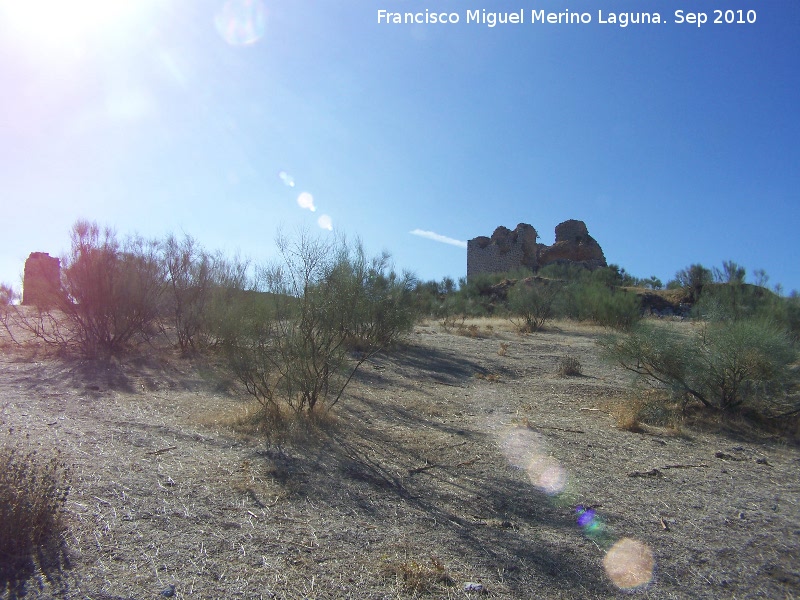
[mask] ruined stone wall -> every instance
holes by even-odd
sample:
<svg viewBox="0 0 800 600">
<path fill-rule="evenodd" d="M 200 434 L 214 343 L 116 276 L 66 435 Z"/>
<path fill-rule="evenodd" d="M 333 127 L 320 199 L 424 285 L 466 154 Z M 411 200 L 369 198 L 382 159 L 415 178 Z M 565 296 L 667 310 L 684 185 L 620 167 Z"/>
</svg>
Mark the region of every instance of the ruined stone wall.
<svg viewBox="0 0 800 600">
<path fill-rule="evenodd" d="M 538 246 L 537 242 L 538 234 L 534 228 L 527 224 L 519 224 L 513 231 L 503 226 L 497 227 L 491 237 L 480 236 L 468 241 L 467 277 L 469 278 L 479 273 L 488 272 L 503 272 L 525 267 L 535 270 L 538 263 Z"/>
<path fill-rule="evenodd" d="M 491 237 L 480 236 L 468 241 L 467 262 L 467 278 L 478 274 L 509 271 L 524 267 L 535 271 L 548 264 L 564 262 L 578 264 L 590 269 L 608 266 L 601 247 L 589 234 L 584 222 L 576 220 L 569 220 L 559 224 L 555 229 L 556 241 L 551 247 L 536 242 L 538 235 L 533 227 L 527 224 L 520 224 L 512 231 L 502 226 L 498 227 Z"/>
<path fill-rule="evenodd" d="M 479 273 L 487 273 L 510 271 L 518 268 L 522 265 L 524 256 L 520 245 L 504 249 L 495 244 L 482 247 L 477 240 L 468 240 L 467 255 L 467 275 L 468 279 Z"/>
</svg>

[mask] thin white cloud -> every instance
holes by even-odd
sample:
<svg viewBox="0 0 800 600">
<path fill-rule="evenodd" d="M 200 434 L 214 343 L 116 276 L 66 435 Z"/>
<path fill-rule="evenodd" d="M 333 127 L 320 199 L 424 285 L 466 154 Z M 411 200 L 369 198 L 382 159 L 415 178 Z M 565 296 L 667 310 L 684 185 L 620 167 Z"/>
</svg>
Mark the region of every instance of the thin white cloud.
<svg viewBox="0 0 800 600">
<path fill-rule="evenodd" d="M 467 248 L 467 242 L 448 237 L 431 231 L 427 231 L 419 229 L 416 229 L 409 232 L 413 235 L 426 238 L 438 242 L 452 245 L 463 248 Z"/>
</svg>

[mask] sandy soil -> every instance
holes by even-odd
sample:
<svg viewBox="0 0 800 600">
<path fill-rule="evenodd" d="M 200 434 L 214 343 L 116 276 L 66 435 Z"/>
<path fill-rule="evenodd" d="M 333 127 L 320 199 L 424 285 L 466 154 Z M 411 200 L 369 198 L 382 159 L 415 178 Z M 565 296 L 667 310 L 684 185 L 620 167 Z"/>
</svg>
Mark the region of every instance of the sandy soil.
<svg viewBox="0 0 800 600">
<path fill-rule="evenodd" d="M 776 438 L 682 426 L 679 431 L 652 427 L 639 433 L 619 429 L 609 410 L 627 394 L 627 375 L 598 361 L 594 329 L 571 327 L 523 337 L 497 328 L 472 338 L 430 325 L 418 327 L 405 346 L 366 365 L 324 431 L 288 440 L 270 434 L 246 435 L 230 427 L 231 420 L 251 407 L 235 386 L 201 362 L 149 351 L 143 358 L 103 366 L 31 356 L 29 352 L 5 346 L 0 357 L 0 435 L 23 445 L 61 449 L 71 468 L 72 489 L 67 503 L 69 530 L 62 566 L 35 573 L 27 585 L 28 598 L 112 599 L 181 598 L 614 598 L 800 598 L 800 451 Z M 583 376 L 559 377 L 557 365 L 565 355 L 581 361 Z"/>
</svg>

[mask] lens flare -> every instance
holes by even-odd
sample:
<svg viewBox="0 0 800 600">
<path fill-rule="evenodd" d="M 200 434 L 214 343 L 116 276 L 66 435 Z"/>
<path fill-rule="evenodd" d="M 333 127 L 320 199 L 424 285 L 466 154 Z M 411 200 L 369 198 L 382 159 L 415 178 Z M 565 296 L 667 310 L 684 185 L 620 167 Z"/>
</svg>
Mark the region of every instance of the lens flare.
<svg viewBox="0 0 800 600">
<path fill-rule="evenodd" d="M 510 464 L 518 468 L 527 469 L 532 459 L 542 453 L 542 441 L 540 436 L 536 433 L 525 427 L 514 427 L 503 436 L 500 443 L 500 449 L 506 457 Z"/>
<path fill-rule="evenodd" d="M 23 38 L 43 50 L 50 51 L 76 49 L 81 47 L 90 39 L 97 35 L 120 34 L 121 28 L 130 26 L 132 20 L 142 13 L 148 3 L 141 0 L 63 0 L 10 0 L 0 2 L 0 21 Z"/>
<path fill-rule="evenodd" d="M 331 216 L 327 215 L 321 215 L 317 221 L 320 228 L 330 231 L 334 230 L 333 229 Z"/>
<path fill-rule="evenodd" d="M 229 44 L 233 46 L 242 46 L 255 44 L 264 36 L 267 12 L 262 0 L 228 0 L 219 11 L 215 18 L 215 25 L 219 34 Z"/>
<path fill-rule="evenodd" d="M 514 427 L 501 440 L 500 447 L 510 464 L 526 471 L 532 484 L 548 495 L 553 496 L 559 494 L 567 487 L 567 474 L 556 459 L 549 455 L 544 442 L 540 435 L 525 427 Z"/>
<path fill-rule="evenodd" d="M 316 210 L 313 197 L 310 193 L 306 192 L 302 192 L 297 199 L 297 203 L 301 208 L 310 210 L 311 212 L 315 212 Z"/>
<path fill-rule="evenodd" d="M 280 171 L 278 174 L 279 179 L 288 187 L 292 188 L 295 187 L 295 182 L 293 178 L 290 174 L 285 171 Z"/>
<path fill-rule="evenodd" d="M 528 474 L 532 483 L 547 495 L 552 496 L 559 494 L 565 489 L 567 482 L 567 473 L 561 466 L 556 459 L 550 456 L 545 455 L 533 457 L 527 469 Z"/>
<path fill-rule="evenodd" d="M 550 497 L 553 503 L 561 507 L 574 506 L 576 481 L 569 481 L 566 469 L 549 452 L 545 439 L 530 427 L 516 426 L 507 429 L 499 422 L 489 427 L 499 432 L 498 447 L 512 466 L 525 470 L 532 484 Z M 607 575 L 618 589 L 628 590 L 649 584 L 653 578 L 655 563 L 652 550 L 645 544 L 630 538 L 623 538 L 615 542 L 613 532 L 596 512 L 594 507 L 581 504 L 575 506 L 576 521 L 585 536 L 593 541 L 597 546 L 609 549 L 602 562 Z"/>
<path fill-rule="evenodd" d="M 605 525 L 594 509 L 580 505 L 576 507 L 577 521 L 578 524 L 587 536 L 592 537 L 597 537 L 601 535 L 605 532 Z"/>
<path fill-rule="evenodd" d="M 655 563 L 652 551 L 646 544 L 630 538 L 623 538 L 617 542 L 610 548 L 603 561 L 604 567 L 609 578 L 619 589 L 631 589 L 648 584 L 652 580 Z"/>
</svg>

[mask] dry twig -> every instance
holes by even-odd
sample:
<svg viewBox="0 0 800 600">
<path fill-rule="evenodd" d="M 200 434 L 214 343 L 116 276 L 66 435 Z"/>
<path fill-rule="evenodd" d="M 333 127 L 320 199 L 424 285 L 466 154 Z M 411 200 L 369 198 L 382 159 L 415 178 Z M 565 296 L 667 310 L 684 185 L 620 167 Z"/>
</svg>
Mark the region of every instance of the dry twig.
<svg viewBox="0 0 800 600">
<path fill-rule="evenodd" d="M 177 449 L 177 446 L 172 446 L 153 451 L 147 452 L 144 454 L 148 455 L 157 456 L 169 451 L 176 449 Z"/>
</svg>

